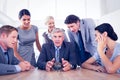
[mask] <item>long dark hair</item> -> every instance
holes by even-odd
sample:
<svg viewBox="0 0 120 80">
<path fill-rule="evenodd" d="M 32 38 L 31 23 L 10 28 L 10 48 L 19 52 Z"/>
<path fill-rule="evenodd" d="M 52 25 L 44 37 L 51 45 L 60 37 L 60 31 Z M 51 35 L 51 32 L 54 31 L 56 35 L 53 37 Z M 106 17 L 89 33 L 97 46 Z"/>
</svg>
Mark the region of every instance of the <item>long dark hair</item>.
<svg viewBox="0 0 120 80">
<path fill-rule="evenodd" d="M 108 34 L 107 36 L 111 38 L 112 40 L 116 41 L 118 38 L 117 34 L 115 33 L 112 27 L 109 23 L 104 23 L 100 25 L 95 28 L 95 30 L 98 30 L 101 34 L 106 31 Z"/>
</svg>

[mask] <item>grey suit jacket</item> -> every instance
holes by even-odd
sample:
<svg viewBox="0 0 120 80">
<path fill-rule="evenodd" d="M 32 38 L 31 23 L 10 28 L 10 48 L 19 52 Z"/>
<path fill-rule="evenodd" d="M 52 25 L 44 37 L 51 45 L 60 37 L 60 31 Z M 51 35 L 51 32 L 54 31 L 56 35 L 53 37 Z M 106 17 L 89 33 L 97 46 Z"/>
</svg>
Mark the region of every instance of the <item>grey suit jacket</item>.
<svg viewBox="0 0 120 80">
<path fill-rule="evenodd" d="M 43 44 L 40 55 L 37 62 L 38 68 L 38 69 L 42 69 L 45 70 L 46 64 L 46 63 L 54 58 L 55 58 L 55 48 L 53 43 L 45 43 L 47 44 Z M 68 62 L 74 66 L 75 69 L 77 63 L 76 54 L 74 50 L 75 50 L 74 47 L 75 46 L 71 44 L 73 43 L 67 42 L 63 42 L 63 43 L 60 50 L 60 62 L 62 62 L 61 59 L 63 58 L 68 61 Z"/>
<path fill-rule="evenodd" d="M 16 65 L 20 62 L 14 57 L 13 53 L 13 49 L 9 48 L 8 50 L 8 54 L 9 62 L 7 63 L 6 59 L 5 59 L 3 51 L 2 50 L 0 46 L 0 75 L 8 74 L 17 73 L 17 71 L 15 67 L 15 65 Z"/>
<path fill-rule="evenodd" d="M 82 19 L 80 22 L 80 29 L 83 41 L 85 49 L 85 51 L 92 53 L 90 54 L 93 55 L 97 52 L 97 44 L 95 40 L 95 30 L 94 29 L 96 26 L 93 20 L 89 18 L 85 18 L 87 19 Z M 70 42 L 75 42 L 75 39 L 73 35 L 74 33 L 69 30 L 68 29 L 68 33 L 70 40 Z"/>
</svg>

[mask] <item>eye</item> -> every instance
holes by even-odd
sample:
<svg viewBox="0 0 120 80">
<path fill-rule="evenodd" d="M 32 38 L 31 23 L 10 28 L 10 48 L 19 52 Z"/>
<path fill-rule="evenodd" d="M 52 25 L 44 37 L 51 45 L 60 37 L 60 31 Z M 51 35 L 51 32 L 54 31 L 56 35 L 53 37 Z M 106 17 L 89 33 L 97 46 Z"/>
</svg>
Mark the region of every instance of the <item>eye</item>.
<svg viewBox="0 0 120 80">
<path fill-rule="evenodd" d="M 54 36 L 55 39 L 57 36 Z"/>
<path fill-rule="evenodd" d="M 60 39 L 62 36 L 59 36 Z"/>
<path fill-rule="evenodd" d="M 23 21 L 26 21 L 26 19 L 23 19 Z"/>
</svg>

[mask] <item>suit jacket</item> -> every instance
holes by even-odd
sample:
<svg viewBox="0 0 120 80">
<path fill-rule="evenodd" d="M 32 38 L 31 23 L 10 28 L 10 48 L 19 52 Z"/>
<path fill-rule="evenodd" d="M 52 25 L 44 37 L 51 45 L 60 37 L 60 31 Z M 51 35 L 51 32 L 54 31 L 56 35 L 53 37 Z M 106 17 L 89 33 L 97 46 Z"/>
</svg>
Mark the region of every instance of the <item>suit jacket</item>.
<svg viewBox="0 0 120 80">
<path fill-rule="evenodd" d="M 46 67 L 46 63 L 54 58 L 55 58 L 55 47 L 53 43 L 45 43 L 47 44 L 43 44 L 40 55 L 37 62 L 38 68 L 39 69 L 43 69 L 44 71 Z M 59 53 L 60 57 L 60 62 L 62 62 L 61 59 L 63 58 L 69 62 L 71 64 L 76 67 L 76 62 L 77 64 L 76 59 L 77 61 L 76 56 L 76 54 L 74 50 L 75 50 L 73 45 L 71 44 L 73 43 L 67 42 L 63 42 L 63 43 L 60 50 L 59 49 L 60 55 Z"/>
<path fill-rule="evenodd" d="M 17 73 L 17 71 L 15 67 L 15 65 L 16 65 L 20 62 L 14 57 L 13 53 L 14 53 L 12 48 L 9 48 L 8 51 L 8 61 L 9 59 L 8 64 L 4 56 L 4 54 L 0 46 L 0 75 L 8 74 Z"/>
<path fill-rule="evenodd" d="M 80 22 L 80 29 L 83 41 L 84 45 L 84 46 L 86 53 L 91 53 L 89 54 L 94 55 L 97 51 L 97 44 L 95 40 L 95 32 L 94 27 L 95 29 L 95 24 L 93 20 L 89 18 L 85 18 L 87 19 L 82 19 Z M 68 35 L 71 43 L 72 41 L 75 45 L 77 54 L 81 53 L 80 52 L 79 47 L 77 44 L 73 35 L 74 33 L 69 30 L 68 31 Z"/>
</svg>

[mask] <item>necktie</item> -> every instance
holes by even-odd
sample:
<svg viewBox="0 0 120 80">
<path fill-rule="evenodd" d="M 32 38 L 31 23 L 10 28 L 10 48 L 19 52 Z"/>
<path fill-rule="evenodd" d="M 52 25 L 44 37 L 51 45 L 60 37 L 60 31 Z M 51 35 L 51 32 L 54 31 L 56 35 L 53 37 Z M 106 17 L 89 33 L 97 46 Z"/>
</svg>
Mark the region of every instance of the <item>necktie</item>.
<svg viewBox="0 0 120 80">
<path fill-rule="evenodd" d="M 56 52 L 55 57 L 56 62 L 59 62 L 59 48 L 56 48 Z"/>
<path fill-rule="evenodd" d="M 81 52 L 83 49 L 84 51 L 84 45 L 81 33 L 82 32 L 78 31 L 78 40 Z"/>
<path fill-rule="evenodd" d="M 8 59 L 8 52 L 6 52 L 4 53 L 7 64 L 9 62 Z"/>
<path fill-rule="evenodd" d="M 82 63 L 86 60 L 85 51 L 84 45 L 81 33 L 82 32 L 78 31 L 78 38 L 80 50 L 80 55 L 81 63 Z"/>
</svg>

